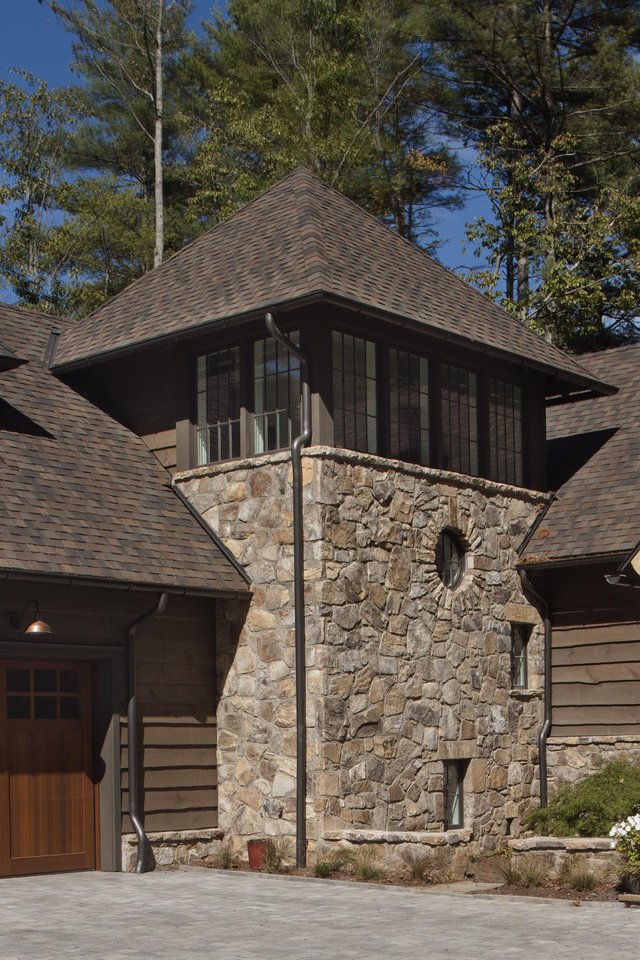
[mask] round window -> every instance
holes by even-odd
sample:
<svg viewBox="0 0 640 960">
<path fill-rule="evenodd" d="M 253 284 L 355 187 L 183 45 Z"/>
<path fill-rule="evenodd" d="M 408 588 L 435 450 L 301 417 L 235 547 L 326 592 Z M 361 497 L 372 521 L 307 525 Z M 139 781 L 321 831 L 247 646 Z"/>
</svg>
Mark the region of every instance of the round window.
<svg viewBox="0 0 640 960">
<path fill-rule="evenodd" d="M 465 552 L 461 541 L 452 531 L 444 530 L 440 534 L 436 548 L 436 569 L 441 580 L 446 587 L 452 589 L 458 586 L 462 579 L 464 572 L 464 560 Z"/>
</svg>

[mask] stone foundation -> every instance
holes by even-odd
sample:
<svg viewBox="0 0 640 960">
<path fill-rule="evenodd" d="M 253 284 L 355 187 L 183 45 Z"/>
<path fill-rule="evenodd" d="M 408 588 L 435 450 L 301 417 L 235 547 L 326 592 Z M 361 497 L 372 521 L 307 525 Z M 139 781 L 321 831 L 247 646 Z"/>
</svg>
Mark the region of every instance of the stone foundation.
<svg viewBox="0 0 640 960">
<path fill-rule="evenodd" d="M 318 849 L 322 852 L 329 853 L 337 847 L 355 850 L 370 846 L 378 863 L 386 869 L 403 869 L 415 858 L 436 855 L 443 864 L 448 866 L 452 877 L 462 878 L 469 862 L 472 833 L 468 830 L 454 830 L 434 832 L 406 831 L 402 832 L 344 830 L 325 832 Z"/>
<path fill-rule="evenodd" d="M 547 749 L 550 794 L 561 785 L 571 784 L 595 772 L 611 761 L 640 763 L 640 738 L 635 736 L 621 736 L 613 737 L 593 736 L 583 737 L 549 738 Z"/>
<path fill-rule="evenodd" d="M 219 852 L 225 833 L 219 829 L 209 829 L 207 830 L 191 830 L 149 833 L 148 837 L 153 854 L 153 860 L 157 869 L 168 869 L 180 865 L 196 865 Z M 138 848 L 137 836 L 133 834 L 124 834 L 121 838 L 122 862 L 122 872 L 132 872 L 135 867 Z"/>
<path fill-rule="evenodd" d="M 311 848 L 329 833 L 342 830 L 436 833 L 444 829 L 444 761 L 465 760 L 465 822 L 480 849 L 494 847 L 504 835 L 517 833 L 523 815 L 539 794 L 536 739 L 542 720 L 542 629 L 540 616 L 523 595 L 516 569 L 517 550 L 546 499 L 535 492 L 353 452 L 316 447 L 306 450 L 302 462 L 305 511 L 305 598 L 307 633 L 308 823 Z M 234 602 L 218 604 L 218 729 L 219 823 L 236 850 L 251 836 L 293 835 L 295 828 L 295 725 L 292 492 L 289 453 L 279 454 L 200 468 L 175 478 L 185 494 L 247 569 L 254 587 L 250 608 Z M 443 528 L 454 530 L 466 548 L 464 578 L 457 590 L 445 589 L 435 569 L 435 547 Z M 530 623 L 529 690 L 510 690 L 510 622 Z"/>
</svg>

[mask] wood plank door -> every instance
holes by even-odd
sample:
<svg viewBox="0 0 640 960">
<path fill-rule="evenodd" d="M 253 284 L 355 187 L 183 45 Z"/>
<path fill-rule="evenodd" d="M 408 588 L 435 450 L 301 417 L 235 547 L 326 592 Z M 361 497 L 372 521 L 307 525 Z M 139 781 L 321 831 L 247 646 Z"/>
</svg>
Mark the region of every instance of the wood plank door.
<svg viewBox="0 0 640 960">
<path fill-rule="evenodd" d="M 0 876 L 55 872 L 95 868 L 95 795 L 92 772 L 91 698 L 91 665 L 66 662 L 0 661 Z"/>
</svg>

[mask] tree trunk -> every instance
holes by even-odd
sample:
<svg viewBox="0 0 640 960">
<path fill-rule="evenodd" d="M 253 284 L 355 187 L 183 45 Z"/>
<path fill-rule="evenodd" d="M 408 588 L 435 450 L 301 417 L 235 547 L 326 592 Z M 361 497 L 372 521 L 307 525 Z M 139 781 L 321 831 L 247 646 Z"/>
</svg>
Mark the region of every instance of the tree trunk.
<svg viewBox="0 0 640 960">
<path fill-rule="evenodd" d="M 157 0 L 157 13 L 155 47 L 155 94 L 154 99 L 155 115 L 154 138 L 154 184 L 155 228 L 154 269 L 163 262 L 164 248 L 164 211 L 163 188 L 163 22 L 164 0 Z"/>
</svg>

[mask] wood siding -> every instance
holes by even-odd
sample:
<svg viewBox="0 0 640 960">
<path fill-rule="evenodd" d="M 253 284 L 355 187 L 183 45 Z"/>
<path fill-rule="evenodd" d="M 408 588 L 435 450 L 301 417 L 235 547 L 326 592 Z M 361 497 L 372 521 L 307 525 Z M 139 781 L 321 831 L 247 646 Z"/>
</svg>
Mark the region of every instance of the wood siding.
<svg viewBox="0 0 640 960">
<path fill-rule="evenodd" d="M 166 616 L 149 624 L 139 633 L 137 665 L 139 728 L 138 732 L 140 800 L 146 828 L 150 831 L 164 831 L 209 828 L 217 826 L 215 642 L 213 625 L 206 609 L 198 611 L 196 602 L 190 602 L 190 617 Z M 121 742 L 123 832 L 133 831 L 128 816 L 127 724 L 122 718 Z"/>
<path fill-rule="evenodd" d="M 552 737 L 640 735 L 640 628 L 636 607 L 638 594 L 634 591 L 608 585 L 604 579 L 604 573 L 614 571 L 616 563 L 607 567 L 602 566 L 561 571 L 547 575 L 547 591 L 551 602 L 553 650 L 552 691 L 553 713 Z"/>
</svg>

